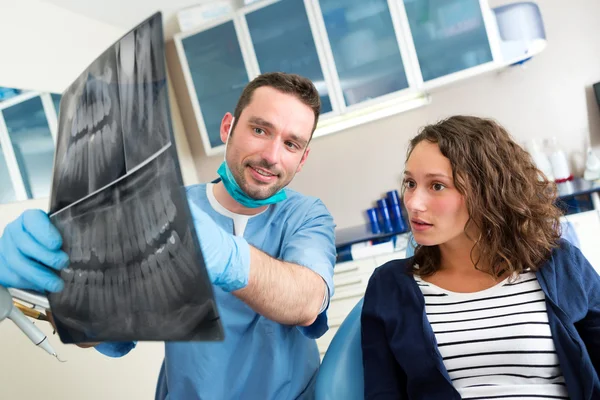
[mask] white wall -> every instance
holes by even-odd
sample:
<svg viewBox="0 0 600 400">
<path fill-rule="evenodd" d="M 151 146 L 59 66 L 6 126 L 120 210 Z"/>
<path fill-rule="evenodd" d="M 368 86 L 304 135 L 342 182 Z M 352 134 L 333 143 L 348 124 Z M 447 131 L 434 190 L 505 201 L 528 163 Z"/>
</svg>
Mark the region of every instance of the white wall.
<svg viewBox="0 0 600 400">
<path fill-rule="evenodd" d="M 179 28 L 175 17 L 177 10 L 203 3 L 208 3 L 213 0 L 154 0 L 138 1 L 106 0 L 102 1 L 80 0 L 0 0 L 0 13 L 2 20 L 0 27 L 0 47 L 3 56 L 0 65 L 0 86 L 5 87 L 60 93 L 100 54 L 123 35 L 142 21 L 157 11 L 162 11 L 165 26 L 164 35 L 169 40 Z"/>
<path fill-rule="evenodd" d="M 177 24 L 174 20 L 174 16 L 178 10 L 205 3 L 210 3 L 214 0 L 149 0 L 139 1 L 105 0 L 101 1 L 79 0 L 43 0 L 46 2 L 72 11 L 80 15 L 100 21 L 108 24 L 129 30 L 147 17 L 157 11 L 161 11 L 163 15 L 163 20 L 168 22 L 173 21 L 173 26 L 167 25 L 165 31 L 165 37 L 171 38 Z M 233 5 L 239 0 L 231 0 Z"/>
<path fill-rule="evenodd" d="M 0 62 L 0 86 L 60 93 L 101 53 L 113 42 L 123 34 L 126 30 L 96 20 L 78 15 L 70 11 L 42 1 L 34 0 L 22 0 L 16 1 L 0 0 L 0 14 L 2 18 L 0 25 L 0 48 L 2 52 L 2 62 Z"/>
</svg>

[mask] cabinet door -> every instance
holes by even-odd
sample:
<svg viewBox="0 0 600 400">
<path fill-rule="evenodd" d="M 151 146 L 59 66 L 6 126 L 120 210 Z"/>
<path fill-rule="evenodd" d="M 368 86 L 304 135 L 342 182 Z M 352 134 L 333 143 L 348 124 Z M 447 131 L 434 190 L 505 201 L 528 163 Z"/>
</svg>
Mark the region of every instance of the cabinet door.
<svg viewBox="0 0 600 400">
<path fill-rule="evenodd" d="M 246 20 L 252 43 L 261 73 L 278 71 L 298 74 L 308 78 L 314 83 L 320 93 L 322 105 L 322 115 L 333 110 L 321 63 L 319 58 L 303 0 L 282 0 L 246 14 Z"/>
<path fill-rule="evenodd" d="M 183 50 L 184 68 L 188 68 L 188 74 L 191 78 L 196 99 L 199 105 L 201 121 L 200 122 L 201 134 L 206 135 L 204 142 L 205 149 L 210 155 L 210 150 L 222 145 L 219 131 L 222 118 L 227 111 L 232 113 L 245 86 L 249 81 L 247 72 L 233 21 L 231 20 L 216 26 L 190 35 L 181 40 L 181 50 Z"/>
<path fill-rule="evenodd" d="M 403 0 L 423 79 L 425 82 L 494 61 L 483 16 L 480 0 Z"/>
<path fill-rule="evenodd" d="M 344 98 L 347 107 L 356 104 L 391 93 L 405 89 L 409 86 L 396 34 L 387 0 L 318 0 Z"/>
<path fill-rule="evenodd" d="M 15 156 L 23 181 L 28 198 L 40 198 L 49 196 L 51 182 L 54 154 L 54 143 L 40 96 L 37 96 L 7 108 L 2 111 Z"/>
<path fill-rule="evenodd" d="M 16 201 L 16 194 L 12 184 L 11 176 L 10 175 L 4 154 L 1 144 L 0 146 L 0 204 L 12 202 Z"/>
</svg>

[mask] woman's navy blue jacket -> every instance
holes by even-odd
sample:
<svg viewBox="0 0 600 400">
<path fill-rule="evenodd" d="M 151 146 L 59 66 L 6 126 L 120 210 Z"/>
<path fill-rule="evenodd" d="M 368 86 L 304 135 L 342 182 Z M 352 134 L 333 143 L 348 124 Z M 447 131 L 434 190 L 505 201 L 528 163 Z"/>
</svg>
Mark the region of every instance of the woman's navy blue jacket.
<svg viewBox="0 0 600 400">
<path fill-rule="evenodd" d="M 423 296 L 411 273 L 412 259 L 390 261 L 376 270 L 370 280 L 365 296 L 361 319 L 365 393 L 365 399 L 394 399 L 445 400 L 460 399 L 459 393 L 454 389 L 437 347 L 435 336 L 426 316 Z M 559 247 L 553 250 L 551 258 L 535 273 L 546 296 L 548 318 L 560 365 L 571 400 L 600 400 L 600 382 L 598 376 L 600 365 L 600 277 L 578 249 L 562 239 Z"/>
</svg>

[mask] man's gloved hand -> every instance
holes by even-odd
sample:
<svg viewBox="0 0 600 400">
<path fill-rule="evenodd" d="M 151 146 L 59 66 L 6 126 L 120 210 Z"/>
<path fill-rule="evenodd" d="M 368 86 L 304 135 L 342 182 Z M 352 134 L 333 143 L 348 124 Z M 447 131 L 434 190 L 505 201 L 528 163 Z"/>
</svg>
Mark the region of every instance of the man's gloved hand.
<svg viewBox="0 0 600 400">
<path fill-rule="evenodd" d="M 22 289 L 31 289 L 41 292 L 47 291 L 56 292 L 63 290 L 64 283 L 55 271 L 65 268 L 69 262 L 67 254 L 61 250 L 62 240 L 60 233 L 52 224 L 47 214 L 40 210 L 27 210 L 14 221 L 7 225 L 0 239 L 0 285 Z"/>
<path fill-rule="evenodd" d="M 201 208 L 188 199 L 189 206 L 196 231 L 199 238 L 201 248 L 212 284 L 220 287 L 225 291 L 230 292 L 246 287 L 248 283 L 250 266 L 250 247 L 246 240 L 228 233 L 215 223 L 209 215 L 204 212 Z"/>
</svg>

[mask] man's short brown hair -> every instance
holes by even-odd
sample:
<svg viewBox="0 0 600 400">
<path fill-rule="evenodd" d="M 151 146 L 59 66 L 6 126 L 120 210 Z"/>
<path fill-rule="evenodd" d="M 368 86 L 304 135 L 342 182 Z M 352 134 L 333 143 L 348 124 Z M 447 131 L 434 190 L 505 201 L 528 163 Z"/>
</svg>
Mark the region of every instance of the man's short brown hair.
<svg viewBox="0 0 600 400">
<path fill-rule="evenodd" d="M 319 93 L 313 83 L 308 79 L 299 75 L 280 72 L 271 72 L 262 74 L 258 76 L 246 85 L 239 99 L 234 112 L 235 121 L 232 131 L 233 132 L 242 112 L 252 100 L 252 96 L 255 90 L 261 87 L 270 87 L 284 93 L 293 95 L 312 109 L 315 117 L 311 138 L 316 128 L 320 114 L 321 104 Z"/>
</svg>

